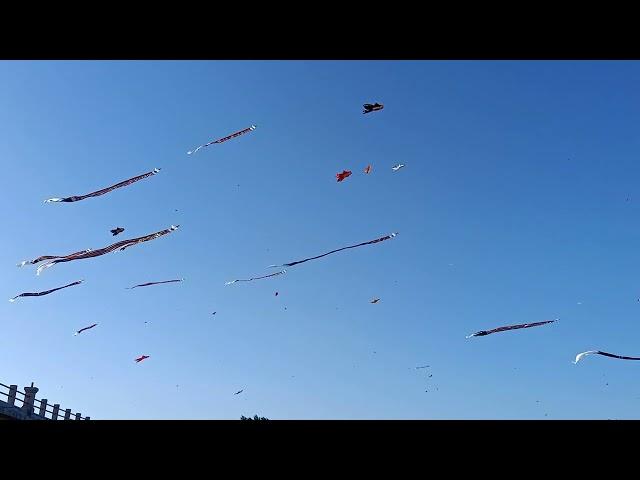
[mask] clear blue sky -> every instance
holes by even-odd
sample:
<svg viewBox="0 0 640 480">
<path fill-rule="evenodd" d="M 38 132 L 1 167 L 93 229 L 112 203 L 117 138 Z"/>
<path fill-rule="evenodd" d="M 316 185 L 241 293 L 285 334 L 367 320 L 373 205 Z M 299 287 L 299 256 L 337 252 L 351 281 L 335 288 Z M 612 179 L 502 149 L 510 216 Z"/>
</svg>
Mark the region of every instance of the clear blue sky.
<svg viewBox="0 0 640 480">
<path fill-rule="evenodd" d="M 640 200 L 639 182 L 640 66 L 639 62 L 133 62 L 0 62 L 0 180 L 2 225 L 0 290 L 7 299 L 23 291 L 41 291 L 84 278 L 85 284 L 42 297 L 0 302 L 0 382 L 39 386 L 39 396 L 98 419 L 234 419 L 254 413 L 276 419 L 506 419 L 638 418 L 640 364 L 595 356 L 572 365 L 576 353 L 593 348 L 628 355 L 640 355 L 638 256 Z M 37 277 L 34 268 L 15 268 L 19 260 L 106 246 L 114 241 L 109 229 L 124 226 L 123 240 L 157 231 L 177 223 L 181 230 L 164 238 L 98 258 L 58 265 Z M 226 280 L 270 273 L 267 265 L 288 262 L 394 232 L 401 233 L 395 239 L 299 265 L 278 278 L 224 286 Z M 47 197 L 85 194 L 158 167 L 161 174 L 104 196 L 75 203 L 42 204 Z M 559 318 L 554 325 L 469 339 L 465 336 L 480 329 Z M 187 156 L 187 149 L 252 125 L 259 127 L 253 133 Z M 184 282 L 126 291 L 133 284 L 185 276 Z M 384 111 L 362 116 L 363 102 L 384 102 Z M 96 321 L 100 326 L 75 338 L 73 332 Z M 355 173 L 340 184 L 334 175 L 345 168 Z M 143 353 L 152 357 L 139 365 L 132 360 Z M 407 164 L 399 173 L 390 171 L 395 163 Z M 361 172 L 369 162 L 374 168 L 368 177 Z"/>
</svg>

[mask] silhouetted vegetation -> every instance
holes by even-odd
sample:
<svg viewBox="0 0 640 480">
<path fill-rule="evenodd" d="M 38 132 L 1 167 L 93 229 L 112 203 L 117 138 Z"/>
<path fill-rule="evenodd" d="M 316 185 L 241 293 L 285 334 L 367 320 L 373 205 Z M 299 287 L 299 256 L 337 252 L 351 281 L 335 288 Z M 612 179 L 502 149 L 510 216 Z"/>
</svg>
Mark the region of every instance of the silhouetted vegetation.
<svg viewBox="0 0 640 480">
<path fill-rule="evenodd" d="M 254 417 L 253 418 L 249 417 L 241 416 L 240 420 L 259 421 L 265 421 L 269 420 L 268 418 L 264 417 L 259 417 L 258 415 L 254 415 Z"/>
</svg>

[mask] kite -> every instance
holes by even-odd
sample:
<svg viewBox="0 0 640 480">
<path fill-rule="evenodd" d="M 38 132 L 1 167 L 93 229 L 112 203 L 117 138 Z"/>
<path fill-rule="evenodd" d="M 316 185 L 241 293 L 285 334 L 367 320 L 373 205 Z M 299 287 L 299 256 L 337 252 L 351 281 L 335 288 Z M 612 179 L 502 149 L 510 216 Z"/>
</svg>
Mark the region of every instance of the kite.
<svg viewBox="0 0 640 480">
<path fill-rule="evenodd" d="M 142 287 L 160 284 L 171 283 L 180 282 L 184 281 L 184 278 L 180 279 L 176 279 L 163 281 L 151 282 L 136 285 L 132 287 L 127 287 L 127 289 L 133 289 L 138 287 Z"/>
<path fill-rule="evenodd" d="M 337 182 L 341 182 L 352 174 L 352 172 L 344 169 L 342 173 L 338 173 L 336 174 Z"/>
<path fill-rule="evenodd" d="M 98 325 L 99 324 L 95 323 L 87 327 L 85 327 L 81 329 L 74 333 L 74 336 L 76 336 L 82 333 L 83 331 L 91 329 Z"/>
<path fill-rule="evenodd" d="M 142 355 L 134 360 L 136 361 L 134 362 L 139 363 L 144 360 L 148 358 L 151 358 L 147 355 Z"/>
<path fill-rule="evenodd" d="M 229 285 L 238 282 L 247 282 L 255 280 L 267 278 L 280 275 L 286 273 L 286 269 L 278 272 L 271 274 L 259 277 L 254 277 L 247 279 L 238 279 L 231 281 L 225 283 L 225 285 Z"/>
<path fill-rule="evenodd" d="M 392 167 L 392 169 L 393 171 L 397 171 L 402 168 L 406 166 L 403 164 L 399 164 Z"/>
<path fill-rule="evenodd" d="M 38 276 L 44 269 L 49 268 L 58 263 L 68 262 L 74 260 L 78 260 L 100 256 L 118 250 L 124 250 L 129 247 L 148 241 L 153 240 L 177 230 L 180 227 L 172 225 L 170 228 L 141 237 L 117 242 L 101 249 L 88 251 L 85 253 L 72 254 L 65 257 L 59 257 L 45 264 L 39 266 L 36 272 Z"/>
<path fill-rule="evenodd" d="M 64 286 L 55 288 L 41 292 L 33 293 L 26 292 L 18 295 L 8 300 L 13 303 L 17 298 L 22 297 L 44 296 L 56 291 L 69 287 L 81 284 L 84 280 L 80 280 L 69 284 Z"/>
<path fill-rule="evenodd" d="M 275 295 L 275 296 L 279 296 L 277 295 L 279 294 L 276 290 Z"/>
<path fill-rule="evenodd" d="M 367 165 L 367 167 L 365 167 L 364 172 L 365 174 L 369 174 L 372 168 L 371 165 Z"/>
<path fill-rule="evenodd" d="M 593 354 L 596 354 L 613 358 L 621 359 L 626 360 L 640 360 L 640 357 L 636 357 L 624 356 L 613 354 L 601 351 L 587 351 L 578 354 L 575 359 L 574 364 L 576 364 L 585 356 Z"/>
<path fill-rule="evenodd" d="M 218 312 L 213 312 L 212 315 L 214 315 Z"/>
<path fill-rule="evenodd" d="M 416 368 L 414 369 L 421 369 L 428 368 L 431 366 L 427 365 L 425 366 L 414 367 Z"/>
<path fill-rule="evenodd" d="M 365 103 L 367 104 L 363 104 L 363 114 L 365 114 L 381 110 L 385 107 L 383 106 L 385 105 L 377 103 L 373 104 Z"/>
<path fill-rule="evenodd" d="M 100 196 L 108 193 L 118 188 L 124 187 L 151 176 L 155 175 L 161 171 L 158 167 L 152 171 L 146 173 L 123 181 L 112 186 L 81 196 L 73 196 L 62 198 L 51 198 L 44 201 L 44 203 L 59 202 L 74 202 L 86 199 L 87 198 Z"/>
<path fill-rule="evenodd" d="M 42 261 L 69 257 L 72 256 L 90 252 L 90 248 L 82 251 L 73 253 L 69 255 L 65 256 L 42 256 L 30 261 L 26 260 L 21 262 L 22 263 L 17 264 L 18 267 L 22 267 L 28 264 L 34 265 Z"/>
<path fill-rule="evenodd" d="M 113 236 L 119 235 L 118 234 L 123 232 L 125 229 L 121 227 L 118 227 L 109 231 L 112 233 Z"/>
<path fill-rule="evenodd" d="M 478 336 L 483 336 L 499 332 L 510 330 L 534 327 L 555 322 L 558 319 L 545 321 L 526 324 L 522 324 L 500 327 L 486 331 L 480 331 L 470 335 L 465 338 L 468 338 Z"/>
<path fill-rule="evenodd" d="M 240 131 L 234 133 L 230 135 L 208 143 L 199 146 L 195 149 L 186 153 L 190 155 L 195 153 L 202 148 L 208 147 L 213 144 L 217 144 L 225 142 L 231 139 L 242 135 L 252 131 L 256 129 L 256 125 L 251 125 L 251 126 Z"/>
<path fill-rule="evenodd" d="M 284 264 L 282 265 L 272 265 L 268 268 L 289 267 L 312 260 L 320 258 L 343 250 L 350 249 L 380 242 L 393 238 L 399 234 L 396 232 L 386 236 L 373 240 L 345 247 L 340 248 L 314 257 L 310 257 L 302 260 Z"/>
<path fill-rule="evenodd" d="M 243 392 L 243 390 L 241 390 L 235 393 L 233 394 L 236 395 L 237 395 Z"/>
<path fill-rule="evenodd" d="M 380 299 L 379 298 L 375 298 L 371 300 L 370 303 L 374 304 L 379 302 Z"/>
</svg>

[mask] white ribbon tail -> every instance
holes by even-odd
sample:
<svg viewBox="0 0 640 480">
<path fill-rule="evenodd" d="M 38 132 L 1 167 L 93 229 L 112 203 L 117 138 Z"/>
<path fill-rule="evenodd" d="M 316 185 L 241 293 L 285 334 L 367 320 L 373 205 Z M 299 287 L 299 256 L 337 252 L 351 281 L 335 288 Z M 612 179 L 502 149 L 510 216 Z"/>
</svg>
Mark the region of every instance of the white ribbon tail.
<svg viewBox="0 0 640 480">
<path fill-rule="evenodd" d="M 10 299 L 9 298 L 9 302 L 13 303 L 17 297 L 15 297 Z"/>
<path fill-rule="evenodd" d="M 74 336 L 78 336 L 79 334 L 79 332 L 76 332 L 72 335 Z"/>
<path fill-rule="evenodd" d="M 471 338 L 475 336 L 476 336 L 475 332 L 474 334 L 469 335 L 464 338 Z"/>
<path fill-rule="evenodd" d="M 597 353 L 597 351 L 588 351 L 580 353 L 576 356 L 576 357 L 574 362 L 572 363 L 576 364 L 585 356 L 592 354 Z"/>
<path fill-rule="evenodd" d="M 29 263 L 31 262 L 26 260 L 24 261 L 23 261 L 17 264 L 18 267 L 22 267 L 26 265 L 28 263 Z"/>
<path fill-rule="evenodd" d="M 51 198 L 46 200 L 45 199 L 44 203 L 58 202 L 62 202 L 63 199 L 61 198 Z"/>
<path fill-rule="evenodd" d="M 225 285 L 229 285 L 237 282 L 237 280 L 235 280 L 231 281 L 225 282 Z"/>
<path fill-rule="evenodd" d="M 37 269 L 36 274 L 38 277 L 44 269 L 49 268 L 55 264 L 53 263 L 50 262 L 50 263 L 40 265 Z"/>
</svg>

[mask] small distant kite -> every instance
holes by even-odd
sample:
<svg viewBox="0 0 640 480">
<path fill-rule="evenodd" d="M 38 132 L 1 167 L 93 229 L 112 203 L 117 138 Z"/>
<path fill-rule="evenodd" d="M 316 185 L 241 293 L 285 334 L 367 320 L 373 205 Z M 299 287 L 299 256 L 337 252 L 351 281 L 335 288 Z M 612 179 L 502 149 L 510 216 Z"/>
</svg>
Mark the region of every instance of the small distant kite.
<svg viewBox="0 0 640 480">
<path fill-rule="evenodd" d="M 239 391 L 234 393 L 234 395 L 237 395 L 243 392 L 243 390 L 241 390 Z"/>
<path fill-rule="evenodd" d="M 218 312 L 216 311 L 215 311 L 211 314 L 214 315 Z"/>
<path fill-rule="evenodd" d="M 45 264 L 40 265 L 36 272 L 38 276 L 43 270 L 51 267 L 56 264 L 76 260 L 91 258 L 110 253 L 118 249 L 122 251 L 129 247 L 159 238 L 172 232 L 178 229 L 180 225 L 176 226 L 172 225 L 170 228 L 141 237 L 120 241 L 98 250 L 91 250 L 63 257 L 59 257 Z"/>
<path fill-rule="evenodd" d="M 152 171 L 146 173 L 123 181 L 112 186 L 81 196 L 73 196 L 62 198 L 51 198 L 44 201 L 44 203 L 61 202 L 74 202 L 86 199 L 87 198 L 100 196 L 108 193 L 116 189 L 127 186 L 136 182 L 154 175 L 155 175 L 161 171 L 158 167 Z"/>
<path fill-rule="evenodd" d="M 127 289 L 133 289 L 138 287 L 142 287 L 160 284 L 171 283 L 180 282 L 184 281 L 184 278 L 180 279 L 176 279 L 163 281 L 150 282 L 136 285 L 131 287 L 127 287 Z"/>
<path fill-rule="evenodd" d="M 363 114 L 365 114 L 381 110 L 385 107 L 383 106 L 385 105 L 377 103 L 373 104 L 372 104 L 367 103 L 363 104 Z"/>
<path fill-rule="evenodd" d="M 195 154 L 199 150 L 203 148 L 207 147 L 213 144 L 219 144 L 252 131 L 256 129 L 256 125 L 252 125 L 249 127 L 234 133 L 230 135 L 216 140 L 199 146 L 194 150 L 186 152 L 190 155 Z"/>
<path fill-rule="evenodd" d="M 99 324 L 95 323 L 87 327 L 85 327 L 83 328 L 74 333 L 74 336 L 76 336 L 80 334 L 84 331 L 91 329 L 98 325 Z"/>
<path fill-rule="evenodd" d="M 614 358 L 626 360 L 640 360 L 640 357 L 636 357 L 624 356 L 613 354 L 601 351 L 587 351 L 578 354 L 575 359 L 574 364 L 577 364 L 584 356 L 595 354 L 609 357 Z"/>
<path fill-rule="evenodd" d="M 414 369 L 421 369 L 428 368 L 431 366 L 427 365 L 425 366 L 414 367 L 416 368 Z"/>
<path fill-rule="evenodd" d="M 276 291 L 275 294 L 276 298 L 278 296 L 279 292 Z"/>
<path fill-rule="evenodd" d="M 229 285 L 238 282 L 246 282 L 277 276 L 286 273 L 286 269 L 278 272 L 271 274 L 259 277 L 254 277 L 247 279 L 238 279 L 231 281 L 225 283 L 225 285 Z"/>
<path fill-rule="evenodd" d="M 118 227 L 109 231 L 112 233 L 113 236 L 119 235 L 117 234 L 124 232 L 125 229 L 121 227 Z"/>
<path fill-rule="evenodd" d="M 339 173 L 336 174 L 337 182 L 341 182 L 351 175 L 352 175 L 352 172 L 347 170 L 343 170 L 343 172 Z"/>
<path fill-rule="evenodd" d="M 33 293 L 29 292 L 22 293 L 8 300 L 13 303 L 17 298 L 22 297 L 28 297 L 43 296 L 62 289 L 81 284 L 84 280 L 80 280 L 69 284 L 64 286 L 55 288 L 41 292 L 37 292 Z"/>
<path fill-rule="evenodd" d="M 364 170 L 364 171 L 365 174 L 369 174 L 371 172 L 372 168 L 372 166 L 371 165 L 367 165 Z"/>
<path fill-rule="evenodd" d="M 307 258 L 302 260 L 284 264 L 280 265 L 271 265 L 270 268 L 289 267 L 312 260 L 317 259 L 341 251 L 367 245 L 373 244 L 387 240 L 393 238 L 399 234 L 396 232 L 386 236 L 373 240 L 341 248 L 316 256 Z"/>
<path fill-rule="evenodd" d="M 134 360 L 136 361 L 134 362 L 139 363 L 148 358 L 150 358 L 150 356 L 146 355 L 142 355 Z"/>
<path fill-rule="evenodd" d="M 375 298 L 371 300 L 370 303 L 374 304 L 379 302 L 380 300 L 379 298 Z"/>
<path fill-rule="evenodd" d="M 402 168 L 406 166 L 403 164 L 398 164 L 392 167 L 393 172 L 394 171 L 397 171 Z"/>
<path fill-rule="evenodd" d="M 521 324 L 508 326 L 499 327 L 491 330 L 485 331 L 480 331 L 470 335 L 465 338 L 468 338 L 478 336 L 483 336 L 504 331 L 512 330 L 517 329 L 529 328 L 543 325 L 555 322 L 557 320 L 548 320 L 550 321 L 545 321 L 525 324 Z"/>
</svg>

